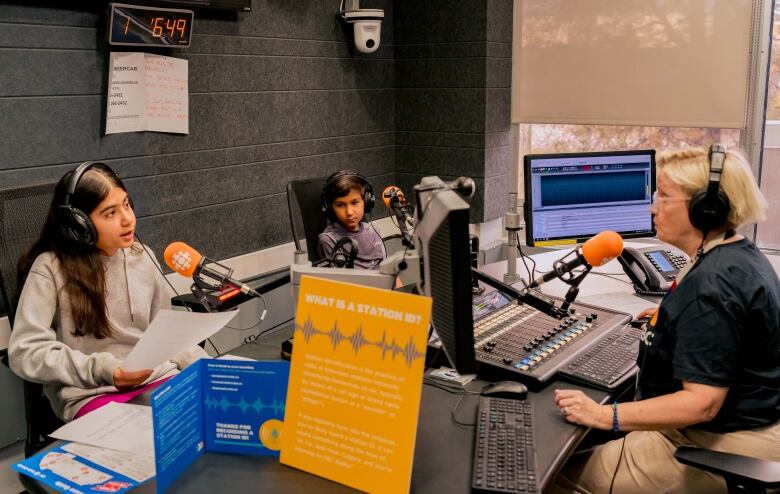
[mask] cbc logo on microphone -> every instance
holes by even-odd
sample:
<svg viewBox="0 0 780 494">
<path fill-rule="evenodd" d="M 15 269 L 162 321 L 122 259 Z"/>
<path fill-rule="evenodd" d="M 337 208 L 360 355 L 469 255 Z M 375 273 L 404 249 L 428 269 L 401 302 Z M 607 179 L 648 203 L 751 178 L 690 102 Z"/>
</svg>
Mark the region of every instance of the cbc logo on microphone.
<svg viewBox="0 0 780 494">
<path fill-rule="evenodd" d="M 191 266 L 192 262 L 192 258 L 188 252 L 184 251 L 179 251 L 173 254 L 172 259 L 175 269 L 180 271 L 187 270 Z"/>
</svg>

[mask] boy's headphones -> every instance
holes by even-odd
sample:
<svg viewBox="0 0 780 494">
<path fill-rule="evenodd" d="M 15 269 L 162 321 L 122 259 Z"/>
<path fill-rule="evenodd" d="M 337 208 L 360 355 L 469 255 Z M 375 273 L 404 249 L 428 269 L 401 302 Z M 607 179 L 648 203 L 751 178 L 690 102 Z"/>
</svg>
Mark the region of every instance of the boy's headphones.
<svg viewBox="0 0 780 494">
<path fill-rule="evenodd" d="M 330 221 L 335 222 L 336 218 L 331 206 L 331 188 L 340 178 L 351 176 L 357 178 L 363 185 L 364 192 L 362 197 L 364 202 L 364 214 L 369 214 L 372 210 L 375 204 L 375 197 L 373 188 L 369 181 L 357 172 L 351 171 L 339 171 L 329 176 L 323 188 L 321 196 L 321 211 Z"/>
<path fill-rule="evenodd" d="M 337 267 L 354 268 L 354 262 L 358 254 L 358 243 L 356 239 L 349 237 L 342 237 L 334 246 L 333 253 L 330 261 L 333 266 Z M 345 248 L 347 244 L 351 245 L 349 249 Z"/>
<path fill-rule="evenodd" d="M 689 220 L 694 227 L 706 233 L 725 224 L 730 210 L 730 206 L 728 198 L 720 188 L 720 184 L 726 153 L 725 147 L 719 144 L 712 144 L 709 150 L 709 180 L 708 185 L 697 190 L 690 199 L 689 208 Z"/>
<path fill-rule="evenodd" d="M 102 163 L 88 161 L 78 166 L 71 174 L 65 187 L 63 202 L 58 207 L 58 217 L 60 230 L 63 236 L 68 240 L 84 246 L 94 246 L 97 240 L 97 232 L 95 227 L 88 214 L 79 209 L 72 206 L 71 202 L 79 182 L 84 173 L 94 166 L 98 166 L 116 175 L 113 169 Z M 133 207 L 132 199 L 128 198 L 131 208 Z"/>
</svg>

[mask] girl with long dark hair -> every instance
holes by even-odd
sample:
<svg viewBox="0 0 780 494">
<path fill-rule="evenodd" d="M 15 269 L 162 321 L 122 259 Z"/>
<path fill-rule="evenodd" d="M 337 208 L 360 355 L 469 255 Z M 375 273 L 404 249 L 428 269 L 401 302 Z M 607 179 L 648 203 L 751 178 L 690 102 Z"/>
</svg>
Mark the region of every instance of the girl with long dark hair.
<svg viewBox="0 0 780 494">
<path fill-rule="evenodd" d="M 44 384 L 44 390 L 56 414 L 67 422 L 110 401 L 126 401 L 120 393 L 170 376 L 196 359 L 207 355 L 198 346 L 153 369 L 128 371 L 120 368 L 120 364 L 136 343 L 158 311 L 170 307 L 170 293 L 154 259 L 135 239 L 136 218 L 125 186 L 113 170 L 102 163 L 86 163 L 62 177 L 57 185 L 42 233 L 30 250 L 18 261 L 19 299 L 9 346 L 10 367 L 20 376 L 30 381 Z"/>
</svg>

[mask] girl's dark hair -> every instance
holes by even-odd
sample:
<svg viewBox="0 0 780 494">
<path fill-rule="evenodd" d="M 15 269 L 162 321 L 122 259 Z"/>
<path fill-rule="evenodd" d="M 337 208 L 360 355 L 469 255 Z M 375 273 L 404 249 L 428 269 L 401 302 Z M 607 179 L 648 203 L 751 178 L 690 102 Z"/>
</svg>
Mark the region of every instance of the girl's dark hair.
<svg viewBox="0 0 780 494">
<path fill-rule="evenodd" d="M 21 257 L 17 266 L 17 299 L 23 287 L 32 265 L 37 257 L 45 252 L 52 252 L 58 260 L 64 280 L 64 290 L 70 303 L 71 317 L 74 323 L 74 336 L 91 336 L 100 339 L 115 335 L 108 317 L 105 296 L 105 268 L 97 247 L 79 244 L 67 239 L 61 232 L 58 215 L 59 206 L 64 203 L 65 192 L 73 172 L 71 171 L 61 178 L 55 188 L 53 197 L 41 235 L 26 254 Z M 101 163 L 95 163 L 83 173 L 70 200 L 71 206 L 89 215 L 108 195 L 114 186 L 126 191 L 126 187 L 112 169 Z"/>
</svg>

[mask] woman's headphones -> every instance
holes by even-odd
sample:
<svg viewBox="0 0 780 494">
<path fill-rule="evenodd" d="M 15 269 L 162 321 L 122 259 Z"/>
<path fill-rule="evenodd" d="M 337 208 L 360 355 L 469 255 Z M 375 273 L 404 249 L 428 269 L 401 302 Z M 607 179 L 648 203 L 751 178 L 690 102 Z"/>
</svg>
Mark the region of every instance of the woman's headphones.
<svg viewBox="0 0 780 494">
<path fill-rule="evenodd" d="M 354 262 L 358 254 L 358 243 L 356 239 L 349 237 L 343 237 L 335 244 L 332 256 L 330 260 L 333 266 L 338 267 L 354 268 Z M 347 250 L 345 245 L 350 245 L 351 247 Z"/>
<path fill-rule="evenodd" d="M 335 222 L 336 218 L 332 210 L 332 191 L 330 190 L 339 179 L 350 176 L 357 178 L 363 185 L 364 214 L 369 214 L 372 210 L 375 204 L 375 197 L 373 188 L 369 181 L 357 172 L 351 171 L 339 171 L 329 176 L 323 188 L 321 196 L 321 211 L 330 221 Z"/>
<path fill-rule="evenodd" d="M 77 208 L 73 207 L 71 203 L 77 187 L 80 180 L 86 171 L 93 167 L 99 167 L 114 174 L 118 178 L 116 172 L 108 166 L 102 163 L 88 161 L 78 166 L 71 174 L 67 182 L 62 203 L 57 208 L 59 225 L 62 235 L 68 240 L 83 246 L 94 246 L 97 240 L 97 231 L 88 214 Z M 132 209 L 133 206 L 132 200 L 128 197 Z"/>
<path fill-rule="evenodd" d="M 730 206 L 728 198 L 720 188 L 720 184 L 726 153 L 725 147 L 719 144 L 712 144 L 709 150 L 709 178 L 708 185 L 699 189 L 692 195 L 689 205 L 689 220 L 694 227 L 706 233 L 725 224 L 730 210 Z"/>
</svg>

